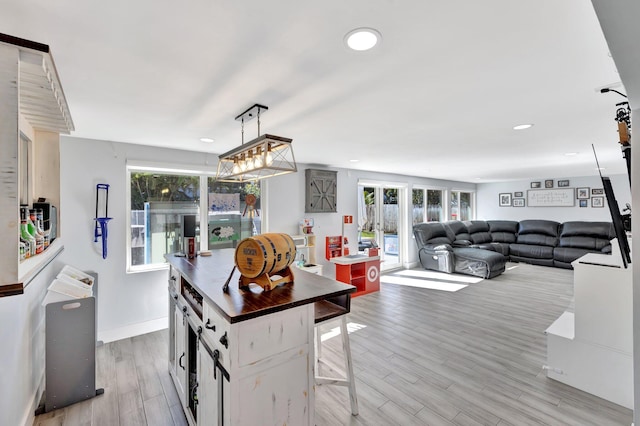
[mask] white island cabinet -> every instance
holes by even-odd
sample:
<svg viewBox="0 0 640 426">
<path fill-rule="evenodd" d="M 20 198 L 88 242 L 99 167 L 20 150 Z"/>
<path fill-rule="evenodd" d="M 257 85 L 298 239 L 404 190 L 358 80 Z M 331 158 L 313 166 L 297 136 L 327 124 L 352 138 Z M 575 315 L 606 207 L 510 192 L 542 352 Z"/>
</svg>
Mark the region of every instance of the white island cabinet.
<svg viewBox="0 0 640 426">
<path fill-rule="evenodd" d="M 191 425 L 314 425 L 314 327 L 316 302 L 329 301 L 348 313 L 350 305 L 350 295 L 356 288 L 327 278 L 303 271 L 296 271 L 294 283 L 278 287 L 270 291 L 238 289 L 238 272 L 230 280 L 229 291 L 225 293 L 222 288 L 233 266 L 233 248 L 213 251 L 213 256 L 189 259 L 167 255 L 170 266 L 169 288 L 171 316 L 170 328 L 169 369 L 183 406 L 187 419 Z"/>
</svg>

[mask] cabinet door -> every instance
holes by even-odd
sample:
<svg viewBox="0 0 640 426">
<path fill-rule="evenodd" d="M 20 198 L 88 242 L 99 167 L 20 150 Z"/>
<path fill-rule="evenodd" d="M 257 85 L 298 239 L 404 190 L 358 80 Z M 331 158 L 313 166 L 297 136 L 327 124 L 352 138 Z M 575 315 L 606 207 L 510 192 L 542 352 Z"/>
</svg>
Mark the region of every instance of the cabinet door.
<svg viewBox="0 0 640 426">
<path fill-rule="evenodd" d="M 181 401 L 184 405 L 186 398 L 186 367 L 187 363 L 186 344 L 186 327 L 188 327 L 182 311 L 180 309 L 177 305 L 174 312 L 175 328 L 175 355 L 176 364 L 175 368 L 176 372 L 176 376 L 178 384 L 177 389 Z"/>
<path fill-rule="evenodd" d="M 199 425 L 220 425 L 219 418 L 219 403 L 218 401 L 219 395 L 218 381 L 221 379 L 220 374 L 215 374 L 215 363 L 209 352 L 205 349 L 202 340 L 198 352 L 198 412 L 197 416 Z"/>
</svg>

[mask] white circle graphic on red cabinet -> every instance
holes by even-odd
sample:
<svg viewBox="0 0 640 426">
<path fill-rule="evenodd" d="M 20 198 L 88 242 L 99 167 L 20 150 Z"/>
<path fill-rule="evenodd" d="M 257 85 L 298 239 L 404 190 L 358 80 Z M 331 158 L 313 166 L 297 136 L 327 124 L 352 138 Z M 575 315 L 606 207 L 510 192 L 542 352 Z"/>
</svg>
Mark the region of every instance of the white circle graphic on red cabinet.
<svg viewBox="0 0 640 426">
<path fill-rule="evenodd" d="M 374 282 L 377 281 L 379 274 L 378 268 L 377 267 L 372 265 L 373 266 L 370 266 L 367 272 L 367 277 L 370 282 Z"/>
</svg>

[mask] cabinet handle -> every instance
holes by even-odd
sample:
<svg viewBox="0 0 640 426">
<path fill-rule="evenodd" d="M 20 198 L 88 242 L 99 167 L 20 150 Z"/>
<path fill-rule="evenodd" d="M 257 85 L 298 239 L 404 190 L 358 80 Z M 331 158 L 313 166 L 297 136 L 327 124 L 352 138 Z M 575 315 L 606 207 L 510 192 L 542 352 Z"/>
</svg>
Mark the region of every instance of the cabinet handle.
<svg viewBox="0 0 640 426">
<path fill-rule="evenodd" d="M 223 345 L 224 345 L 227 350 L 228 348 L 228 341 L 227 332 L 225 331 L 224 335 L 220 338 L 219 342 Z"/>
<path fill-rule="evenodd" d="M 182 364 L 182 359 L 184 358 L 185 354 L 185 352 L 182 352 L 184 353 L 180 356 L 179 361 L 179 363 L 178 363 L 180 367 L 184 370 L 185 370 L 185 368 Z"/>
<path fill-rule="evenodd" d="M 215 324 L 211 324 L 210 321 L 210 319 L 207 319 L 207 323 L 205 324 L 205 328 L 211 330 L 215 332 L 216 331 L 216 327 Z"/>
</svg>

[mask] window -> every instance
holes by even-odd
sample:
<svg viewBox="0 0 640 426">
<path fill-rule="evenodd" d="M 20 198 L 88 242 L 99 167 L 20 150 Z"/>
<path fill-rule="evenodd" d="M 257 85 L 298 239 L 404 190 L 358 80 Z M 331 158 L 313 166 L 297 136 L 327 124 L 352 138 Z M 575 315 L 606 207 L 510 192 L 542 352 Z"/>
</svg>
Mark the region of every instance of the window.
<svg viewBox="0 0 640 426">
<path fill-rule="evenodd" d="M 261 233 L 260 196 L 260 182 L 240 183 L 216 182 L 213 177 L 208 177 L 207 219 L 208 225 L 208 249 L 234 247 L 239 240 Z"/>
<path fill-rule="evenodd" d="M 196 247 L 203 249 L 216 249 L 234 247 L 242 239 L 261 233 L 261 220 L 260 207 L 261 203 L 260 182 L 238 183 L 216 182 L 214 178 L 201 171 L 178 170 L 162 167 L 127 165 L 127 172 L 129 195 L 129 215 L 130 237 L 127 242 L 127 272 L 147 271 L 166 267 L 164 254 L 185 251 L 183 237 L 182 224 L 184 215 L 196 215 Z M 204 222 L 208 226 L 199 226 Z"/>
<path fill-rule="evenodd" d="M 472 198 L 472 192 L 451 191 L 450 210 L 450 220 L 455 220 L 466 221 L 471 220 L 474 216 Z"/>
<path fill-rule="evenodd" d="M 443 220 L 443 191 L 435 189 L 413 189 L 412 193 L 413 207 L 413 211 L 412 215 L 414 224 L 425 222 L 438 222 Z"/>
<path fill-rule="evenodd" d="M 191 175 L 129 169 L 130 187 L 130 220 L 131 232 L 129 242 L 128 271 L 155 269 L 165 263 L 164 254 L 184 251 L 182 233 L 182 218 L 186 215 L 195 215 L 198 223 L 200 207 L 200 177 Z"/>
</svg>

